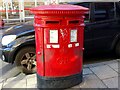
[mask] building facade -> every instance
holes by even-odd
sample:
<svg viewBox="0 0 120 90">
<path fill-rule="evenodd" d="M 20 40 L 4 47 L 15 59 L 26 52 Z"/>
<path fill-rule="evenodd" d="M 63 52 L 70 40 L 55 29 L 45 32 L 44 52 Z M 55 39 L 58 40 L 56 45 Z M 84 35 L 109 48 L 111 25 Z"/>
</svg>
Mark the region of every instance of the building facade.
<svg viewBox="0 0 120 90">
<path fill-rule="evenodd" d="M 33 16 L 30 12 L 29 9 L 32 7 L 40 6 L 41 5 L 54 4 L 58 4 L 59 2 L 59 0 L 3 0 L 1 1 L 0 2 L 0 15 L 3 19 L 5 22 L 9 23 L 14 21 L 18 21 L 21 22 L 29 20 L 33 18 Z"/>
</svg>

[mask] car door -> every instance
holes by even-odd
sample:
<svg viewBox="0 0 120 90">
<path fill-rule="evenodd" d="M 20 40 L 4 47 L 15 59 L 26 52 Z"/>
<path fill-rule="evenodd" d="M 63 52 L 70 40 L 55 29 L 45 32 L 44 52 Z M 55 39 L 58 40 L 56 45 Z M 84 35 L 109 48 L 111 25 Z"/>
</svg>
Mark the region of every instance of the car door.
<svg viewBox="0 0 120 90">
<path fill-rule="evenodd" d="M 76 4 L 82 6 L 89 8 L 89 13 L 85 15 L 85 27 L 84 31 L 85 29 L 84 34 L 84 44 L 85 52 L 86 54 L 91 53 L 92 53 L 93 49 L 93 31 L 92 33 L 90 28 L 91 24 L 91 15 L 92 17 L 91 12 L 92 11 L 91 8 L 92 10 L 91 3 L 90 2 L 86 2 L 82 3 Z"/>
<path fill-rule="evenodd" d="M 91 15 L 92 14 L 91 18 L 92 22 L 89 28 L 90 28 L 90 30 L 93 34 L 93 38 L 92 43 L 93 41 L 93 51 L 97 52 L 98 51 L 105 51 L 109 49 L 110 49 L 110 45 L 111 45 L 114 34 L 114 29 L 111 28 L 114 22 L 115 22 L 114 17 L 114 13 L 115 15 L 114 10 L 114 3 L 112 2 L 96 2 L 98 3 L 93 3 L 92 6 L 92 11 Z"/>
<path fill-rule="evenodd" d="M 94 34 L 92 33 L 94 33 L 91 28 L 92 23 L 92 19 L 91 19 L 93 15 L 92 16 L 93 8 L 94 8 L 92 4 L 94 3 L 88 2 L 79 2 L 77 3 L 69 3 L 71 4 L 85 7 L 89 8 L 89 14 L 88 12 L 85 16 L 85 23 L 84 36 L 84 45 L 85 51 L 84 52 L 85 54 L 89 54 L 95 51 L 93 50 L 94 48 L 93 43 L 94 39 L 93 41 L 94 37 Z"/>
</svg>

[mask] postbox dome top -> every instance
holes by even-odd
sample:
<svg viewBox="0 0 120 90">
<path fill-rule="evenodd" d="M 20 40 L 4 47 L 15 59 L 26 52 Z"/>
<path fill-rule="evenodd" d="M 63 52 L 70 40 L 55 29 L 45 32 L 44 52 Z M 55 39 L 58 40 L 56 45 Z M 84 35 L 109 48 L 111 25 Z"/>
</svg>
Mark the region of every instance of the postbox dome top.
<svg viewBox="0 0 120 90">
<path fill-rule="evenodd" d="M 60 15 L 65 15 L 66 14 L 71 15 L 75 14 L 73 15 L 79 14 L 83 14 L 87 13 L 89 9 L 81 6 L 71 5 L 42 5 L 42 6 L 31 8 L 31 12 L 34 14 L 47 15 L 45 14 L 50 15 L 54 15 L 52 14 L 57 15 L 55 14 Z"/>
</svg>

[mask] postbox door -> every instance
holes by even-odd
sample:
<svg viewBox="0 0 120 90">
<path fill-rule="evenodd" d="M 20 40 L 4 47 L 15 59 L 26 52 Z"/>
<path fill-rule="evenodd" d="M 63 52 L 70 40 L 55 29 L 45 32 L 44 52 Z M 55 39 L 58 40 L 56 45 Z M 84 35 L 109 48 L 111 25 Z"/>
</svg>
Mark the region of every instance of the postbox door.
<svg viewBox="0 0 120 90">
<path fill-rule="evenodd" d="M 55 77 L 67 76 L 80 73 L 82 70 L 82 56 L 83 40 L 83 31 L 82 31 L 83 29 L 79 27 L 75 28 L 60 28 L 62 29 L 54 28 L 45 28 L 44 31 L 44 50 L 45 66 L 45 76 L 50 76 L 48 77 L 57 76 Z"/>
<path fill-rule="evenodd" d="M 45 74 L 44 70 L 45 72 L 45 70 L 44 66 L 45 68 L 44 63 L 44 44 L 43 46 L 44 42 L 43 44 L 44 40 L 44 31 L 43 30 L 45 29 L 41 28 L 36 28 L 35 31 L 36 29 L 35 33 L 36 43 L 36 50 L 37 64 L 37 73 L 42 76 L 46 75 Z"/>
</svg>

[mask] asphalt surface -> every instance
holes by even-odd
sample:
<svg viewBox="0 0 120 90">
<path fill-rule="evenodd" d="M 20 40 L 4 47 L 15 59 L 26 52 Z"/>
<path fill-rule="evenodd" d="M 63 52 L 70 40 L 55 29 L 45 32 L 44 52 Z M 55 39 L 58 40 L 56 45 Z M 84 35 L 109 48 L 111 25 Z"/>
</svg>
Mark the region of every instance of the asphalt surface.
<svg viewBox="0 0 120 90">
<path fill-rule="evenodd" d="M 8 78 L 13 77 L 20 73 L 20 72 L 17 67 L 13 64 L 10 64 L 2 61 L 1 58 L 0 56 L 0 58 L 0 81 L 4 79 L 4 80 Z M 7 26 L 3 29 L 0 29 L 0 49 L 1 47 L 1 43 L 2 35 L 5 31 L 8 27 L 9 29 L 9 26 Z M 0 52 L 0 54 L 1 56 L 2 52 Z"/>
</svg>

